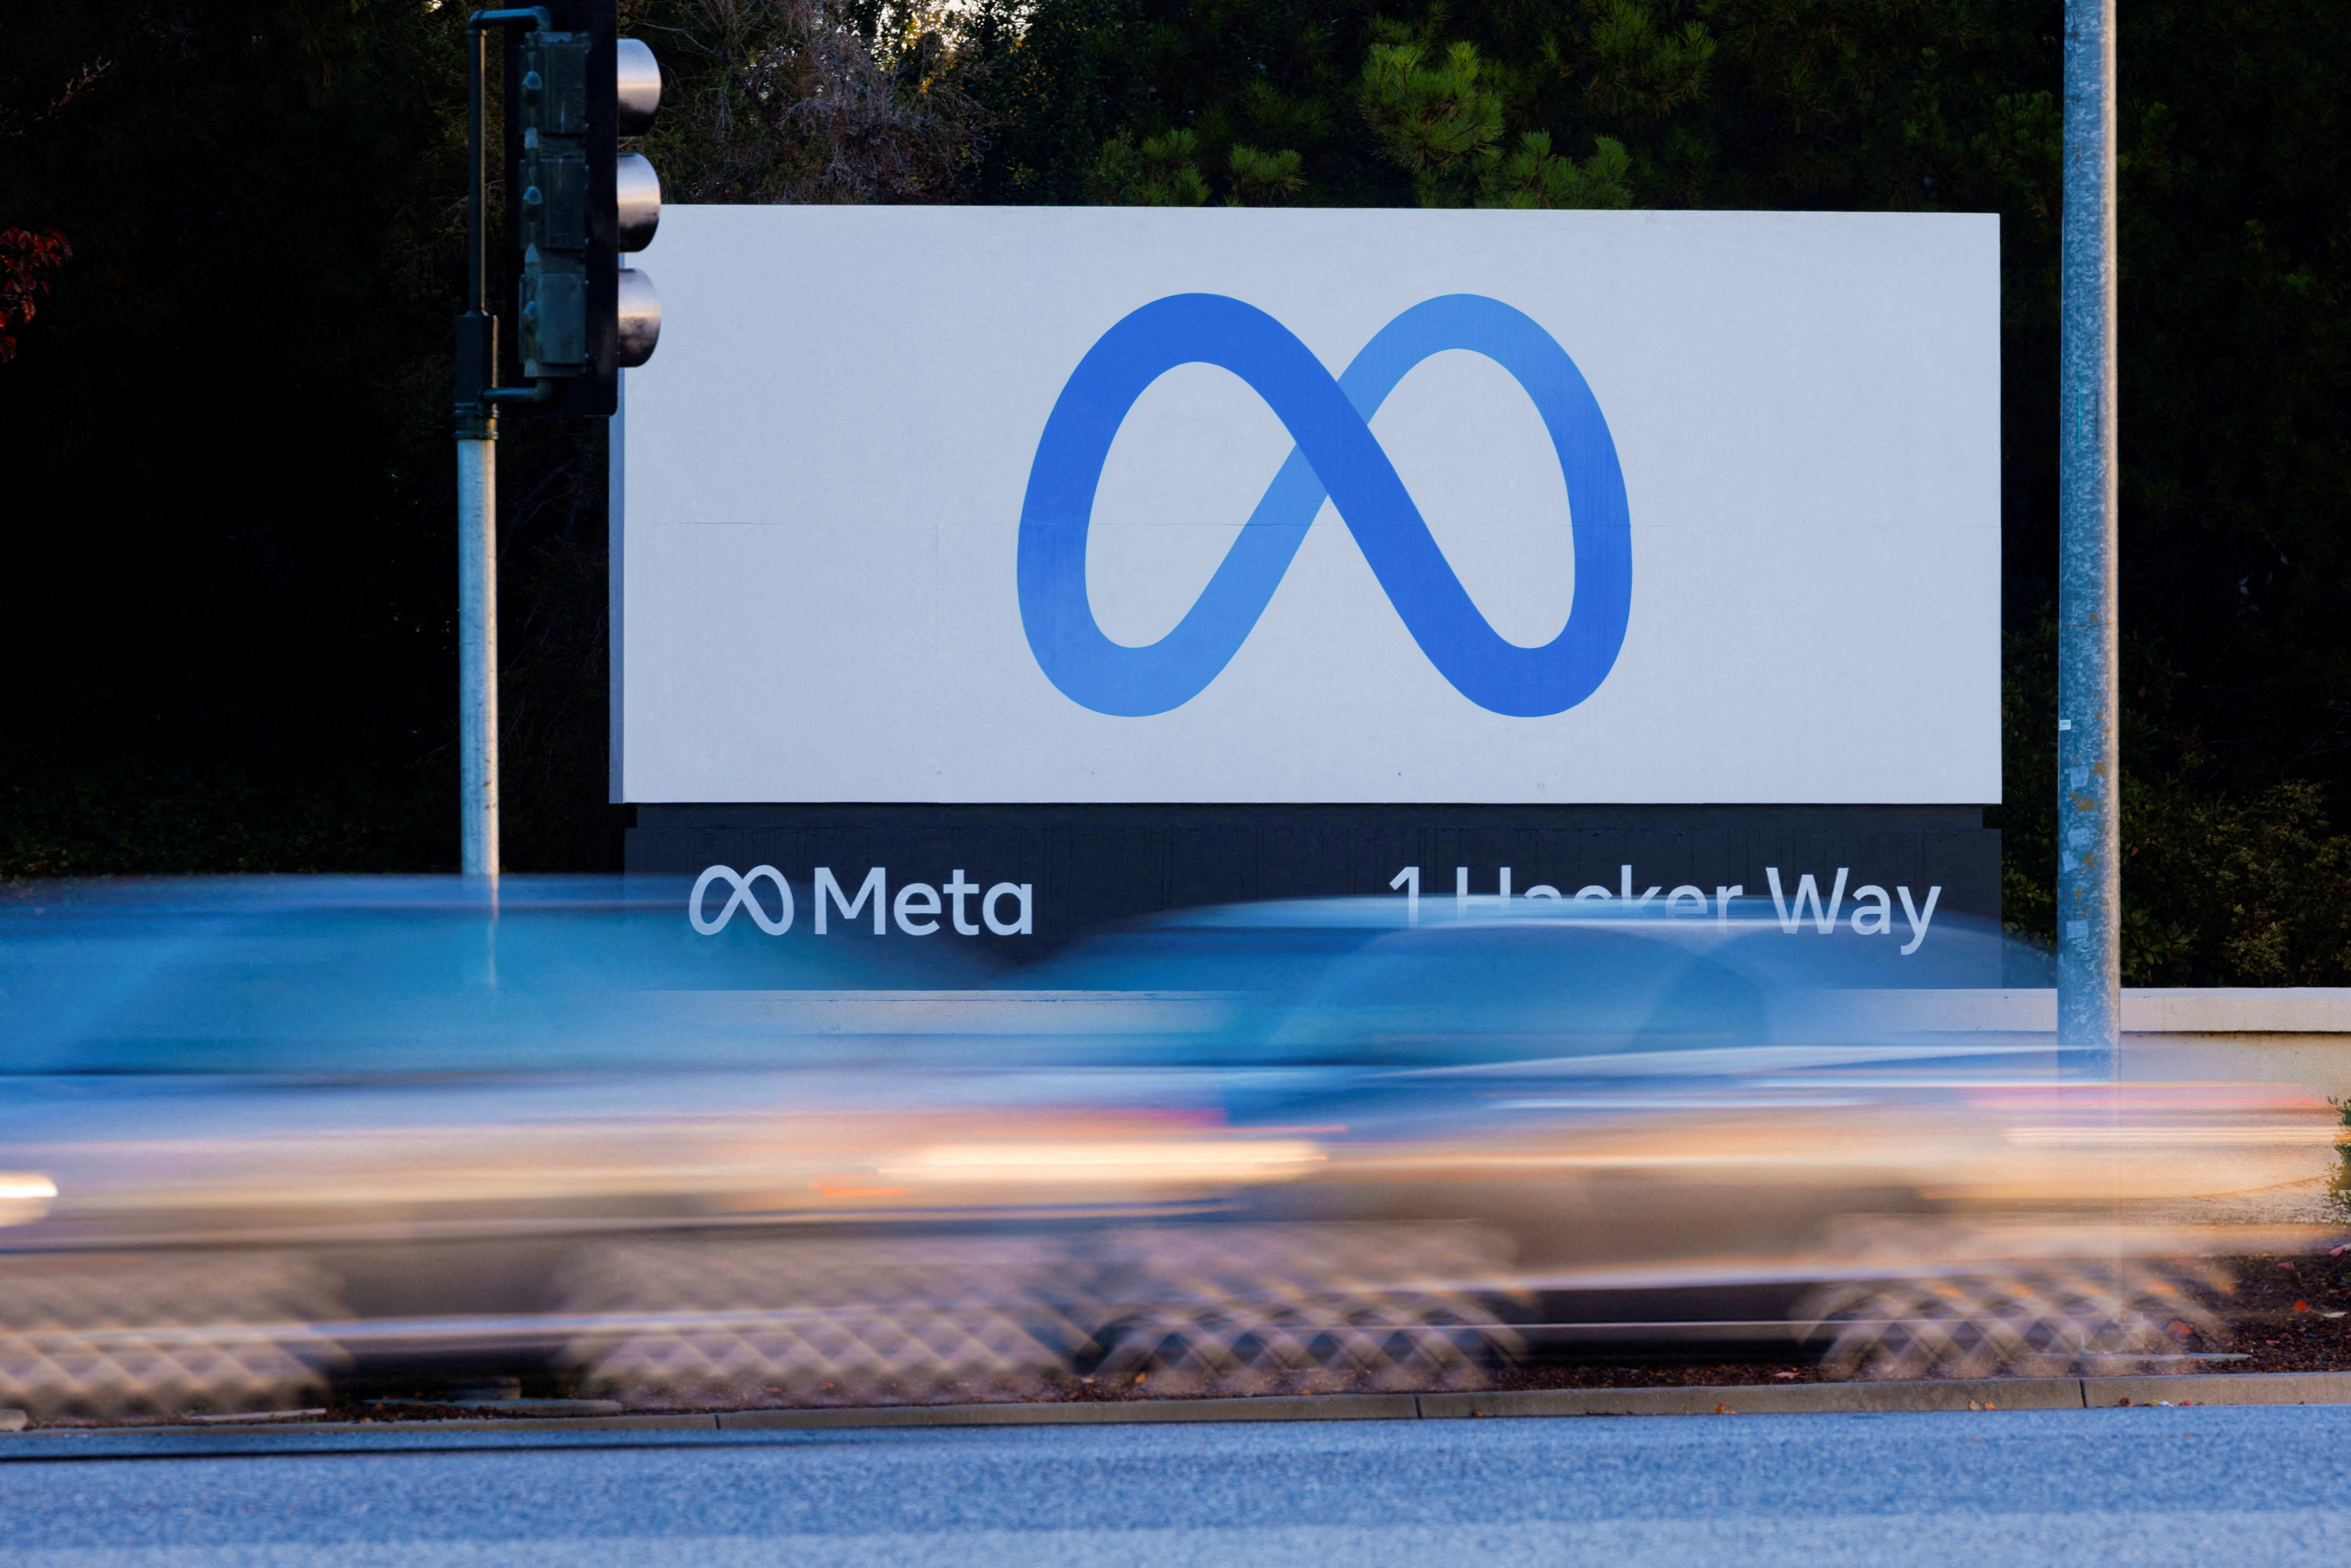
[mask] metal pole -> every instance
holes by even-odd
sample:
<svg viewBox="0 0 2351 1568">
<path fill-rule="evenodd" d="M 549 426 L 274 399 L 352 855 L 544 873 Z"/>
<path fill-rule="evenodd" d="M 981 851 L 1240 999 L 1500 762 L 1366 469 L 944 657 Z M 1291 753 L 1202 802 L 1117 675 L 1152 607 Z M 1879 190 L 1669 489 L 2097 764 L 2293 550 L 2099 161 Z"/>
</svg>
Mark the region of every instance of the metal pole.
<svg viewBox="0 0 2351 1568">
<path fill-rule="evenodd" d="M 486 315 L 487 272 L 486 91 L 487 39 L 477 18 L 468 30 L 468 123 L 469 138 L 467 259 L 468 276 L 466 312 L 475 316 Z M 468 392 L 479 390 L 459 386 L 461 406 Z M 495 379 L 496 366 L 483 367 L 488 377 Z"/>
<path fill-rule="evenodd" d="M 496 442 L 494 426 L 487 434 L 458 437 L 461 814 L 462 870 L 468 876 L 496 876 L 499 870 L 499 796 L 496 573 Z"/>
<path fill-rule="evenodd" d="M 461 865 L 465 875 L 496 878 L 500 866 L 496 606 L 496 405 L 500 401 L 548 403 L 556 391 L 554 382 L 540 380 L 528 389 L 496 387 L 498 361 L 496 319 L 487 309 L 488 271 L 486 86 L 489 29 L 531 25 L 544 33 L 553 26 L 544 6 L 474 12 L 468 26 L 469 149 L 466 312 L 456 322 L 455 420 L 458 463 L 461 809 Z"/>
<path fill-rule="evenodd" d="M 500 867 L 496 631 L 496 406 L 486 394 L 496 375 L 495 321 L 486 311 L 487 245 L 486 203 L 485 75 L 487 41 L 479 26 L 469 30 L 468 311 L 459 321 L 455 419 L 458 483 L 460 697 L 461 867 L 465 875 L 496 878 Z"/>
<path fill-rule="evenodd" d="M 2117 736 L 2116 544 L 2117 529 L 2115 0 L 2066 0 L 2062 245 L 2057 923 L 2058 1044 L 2062 1061 L 2072 1068 L 2112 1077 L 2117 1069 L 2119 1040 L 2119 778 Z"/>
</svg>

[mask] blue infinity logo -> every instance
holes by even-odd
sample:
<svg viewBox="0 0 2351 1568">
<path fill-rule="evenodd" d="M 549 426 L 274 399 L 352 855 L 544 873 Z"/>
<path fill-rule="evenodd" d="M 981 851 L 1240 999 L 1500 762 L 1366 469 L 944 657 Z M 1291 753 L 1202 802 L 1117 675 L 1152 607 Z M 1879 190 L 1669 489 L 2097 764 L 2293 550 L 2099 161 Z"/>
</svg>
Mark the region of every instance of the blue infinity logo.
<svg viewBox="0 0 2351 1568">
<path fill-rule="evenodd" d="M 1411 635 L 1437 670 L 1471 702 L 1498 714 L 1530 717 L 1558 715 L 1588 698 L 1612 670 L 1626 632 L 1631 591 L 1630 518 L 1611 431 L 1590 389 L 1570 356 L 1529 316 L 1475 294 L 1439 297 L 1407 309 L 1379 331 L 1336 381 L 1300 340 L 1267 313 L 1228 297 L 1191 293 L 1154 300 L 1113 325 L 1080 361 L 1048 418 L 1030 472 L 1018 541 L 1018 596 L 1027 637 L 1042 671 L 1072 701 L 1107 716 L 1144 716 L 1174 710 L 1204 690 L 1233 657 L 1269 603 L 1325 497 L 1331 498 Z M 1405 375 L 1431 355 L 1459 348 L 1496 361 L 1526 392 L 1545 423 L 1560 463 L 1571 507 L 1575 581 L 1570 617 L 1558 637 L 1537 648 L 1510 643 L 1494 631 L 1461 585 L 1367 423 Z M 1098 485 L 1116 434 L 1140 395 L 1166 371 L 1197 361 L 1234 372 L 1266 401 L 1297 443 L 1198 600 L 1171 632 L 1146 647 L 1118 644 L 1103 634 L 1092 611 L 1085 578 L 1086 544 Z"/>
</svg>

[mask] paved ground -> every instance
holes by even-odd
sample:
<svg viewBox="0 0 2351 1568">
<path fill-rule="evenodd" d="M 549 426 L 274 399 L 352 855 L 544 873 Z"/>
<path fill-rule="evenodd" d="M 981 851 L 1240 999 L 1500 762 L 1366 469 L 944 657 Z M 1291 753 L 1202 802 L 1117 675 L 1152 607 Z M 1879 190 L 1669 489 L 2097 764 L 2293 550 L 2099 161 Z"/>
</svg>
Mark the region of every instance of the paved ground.
<svg viewBox="0 0 2351 1568">
<path fill-rule="evenodd" d="M 2351 1407 L 2290 1406 L 1921 1415 L 1603 1418 L 684 1435 L 644 1443 L 569 1434 L 495 1448 L 461 1433 L 325 1438 L 243 1434 L 244 1455 L 192 1455 L 186 1439 L 109 1435 L 110 1458 L 0 1461 L 0 1560 L 14 1564 L 465 1565 L 792 1564 L 796 1568 L 1246 1564 L 1382 1568 L 1388 1564 L 1776 1564 L 2339 1563 L 2351 1518 Z M 45 1454 L 98 1446 L 67 1438 L 42 1444 Z"/>
</svg>

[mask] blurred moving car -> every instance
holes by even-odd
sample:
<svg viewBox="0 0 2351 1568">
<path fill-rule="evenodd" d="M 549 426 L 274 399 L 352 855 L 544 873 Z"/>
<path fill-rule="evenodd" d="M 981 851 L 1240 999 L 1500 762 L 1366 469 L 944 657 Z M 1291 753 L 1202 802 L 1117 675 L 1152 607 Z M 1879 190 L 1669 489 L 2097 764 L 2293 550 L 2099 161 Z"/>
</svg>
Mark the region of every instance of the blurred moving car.
<svg viewBox="0 0 2351 1568">
<path fill-rule="evenodd" d="M 882 945 L 701 934 L 665 883 L 507 881 L 495 897 L 455 881 L 292 881 L 18 889 L 0 929 L 0 1399 L 53 1418 L 286 1406 L 365 1370 L 560 1371 L 582 1391 L 647 1407 L 1056 1396 L 1087 1385 L 1197 1392 L 1474 1385 L 1497 1365 L 1562 1343 L 1810 1340 L 1847 1373 L 1887 1375 L 2172 1364 L 2217 1330 L 2182 1202 L 2325 1168 L 2337 1129 L 2325 1104 L 2264 1085 L 2106 1083 L 2060 1070 L 2045 1036 L 1951 1037 L 1900 1028 L 1900 1000 L 1938 978 L 2016 968 L 1996 933 L 1946 928 L 1927 964 L 1761 908 L 1626 919 L 1568 902 L 1411 924 L 1394 901 L 1332 901 L 1198 912 L 1101 940 L 1006 981 L 931 962 L 887 967 Z"/>
</svg>

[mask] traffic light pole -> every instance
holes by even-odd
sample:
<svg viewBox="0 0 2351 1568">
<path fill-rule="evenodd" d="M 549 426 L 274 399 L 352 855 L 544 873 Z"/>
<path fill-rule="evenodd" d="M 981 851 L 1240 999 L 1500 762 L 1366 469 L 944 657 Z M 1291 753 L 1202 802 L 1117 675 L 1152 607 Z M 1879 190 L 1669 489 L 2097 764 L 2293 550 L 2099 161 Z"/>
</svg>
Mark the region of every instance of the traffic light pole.
<svg viewBox="0 0 2351 1568">
<path fill-rule="evenodd" d="M 496 405 L 484 395 L 496 378 L 496 321 L 486 309 L 487 278 L 486 90 L 486 57 L 489 42 L 478 16 L 469 28 L 467 313 L 460 319 L 455 422 L 458 485 L 461 834 L 461 866 L 465 875 L 496 877 L 499 868 L 499 833 L 496 557 Z"/>
<path fill-rule="evenodd" d="M 2117 624 L 2117 512 L 2115 0 L 2067 0 L 2065 7 L 2061 332 L 2057 955 L 2058 1042 L 2061 1060 L 2073 1068 L 2111 1079 L 2118 1068 L 2120 906 Z"/>
<path fill-rule="evenodd" d="M 643 43 L 617 37 L 613 0 L 549 0 L 549 5 L 475 12 L 468 23 L 468 202 L 466 308 L 456 324 L 455 409 L 459 511 L 461 864 L 465 875 L 495 879 L 500 869 L 496 601 L 496 455 L 498 403 L 517 402 L 578 416 L 610 416 L 617 408 L 619 371 L 643 364 L 659 340 L 660 308 L 649 279 L 617 260 L 651 242 L 659 218 L 659 178 L 642 155 L 618 153 L 618 137 L 644 133 L 660 105 L 660 67 Z M 489 308 L 487 75 L 491 33 L 527 26 L 510 70 L 506 146 L 516 163 L 509 211 L 522 247 L 517 353 L 528 386 L 499 387 L 499 322 Z"/>
<path fill-rule="evenodd" d="M 494 412 L 479 420 L 479 432 L 458 431 L 461 841 L 461 869 L 465 875 L 496 877 L 499 869 L 499 794 L 496 576 L 496 435 Z"/>
<path fill-rule="evenodd" d="M 477 12 L 469 23 L 467 308 L 458 325 L 455 420 L 458 478 L 461 868 L 465 876 L 496 877 L 500 865 L 496 603 L 496 402 L 503 401 L 542 401 L 550 390 L 545 383 L 528 390 L 497 388 L 496 319 L 488 310 L 486 70 L 489 28 L 527 23 L 545 29 L 549 16 L 543 8 Z"/>
</svg>

